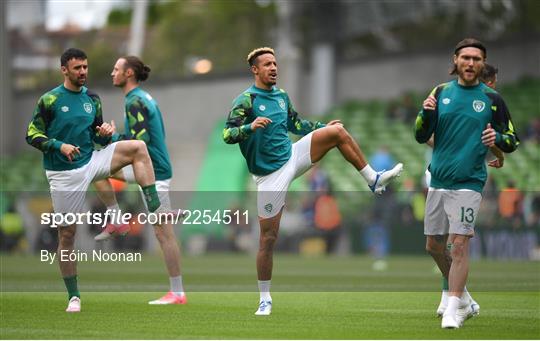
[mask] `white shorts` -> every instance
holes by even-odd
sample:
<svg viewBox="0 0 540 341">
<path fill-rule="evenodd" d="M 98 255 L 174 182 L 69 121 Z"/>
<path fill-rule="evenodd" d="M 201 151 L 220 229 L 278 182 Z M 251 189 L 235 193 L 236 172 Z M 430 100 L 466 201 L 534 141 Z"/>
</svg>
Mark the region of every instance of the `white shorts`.
<svg viewBox="0 0 540 341">
<path fill-rule="evenodd" d="M 164 180 L 156 180 L 155 184 L 159 199 L 162 206 L 168 211 L 172 211 L 170 197 L 169 195 L 171 179 Z M 129 165 L 121 169 L 125 180 L 130 183 L 136 183 L 135 177 L 132 165 Z M 139 188 L 143 202 L 148 211 L 148 208 L 142 190 L 139 185 Z"/>
<path fill-rule="evenodd" d="M 109 177 L 111 169 L 111 163 L 117 143 L 113 143 L 98 151 L 93 151 L 90 161 L 85 165 L 79 168 L 65 171 L 58 171 L 46 170 L 46 176 L 49 183 L 53 207 L 55 213 L 83 213 L 86 194 L 89 186 L 93 181 Z"/>
<path fill-rule="evenodd" d="M 474 236 L 474 230 L 476 219 L 482 198 L 481 194 L 475 191 L 463 189 L 464 190 L 455 190 L 435 189 L 430 186 L 426 201 L 426 208 L 424 222 L 424 235 L 431 235 L 460 234 L 461 235 Z"/>
<path fill-rule="evenodd" d="M 276 216 L 284 206 L 286 194 L 289 186 L 292 181 L 304 173 L 313 166 L 310 154 L 312 136 L 313 131 L 292 145 L 292 150 L 290 159 L 279 169 L 270 174 L 263 176 L 252 175 L 257 185 L 258 192 L 257 197 L 258 213 L 259 217 L 266 219 Z"/>
</svg>

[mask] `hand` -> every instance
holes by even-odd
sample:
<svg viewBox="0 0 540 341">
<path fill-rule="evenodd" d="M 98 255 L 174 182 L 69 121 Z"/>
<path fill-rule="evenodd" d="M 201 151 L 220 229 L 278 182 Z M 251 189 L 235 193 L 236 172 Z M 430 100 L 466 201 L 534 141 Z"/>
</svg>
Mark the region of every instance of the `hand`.
<svg viewBox="0 0 540 341">
<path fill-rule="evenodd" d="M 116 132 L 116 129 L 115 124 L 113 119 L 110 124 L 106 122 L 104 122 L 101 126 L 97 126 L 96 128 L 99 136 L 105 137 L 109 137 L 113 135 L 112 134 Z"/>
<path fill-rule="evenodd" d="M 265 117 L 257 117 L 251 124 L 251 130 L 254 131 L 260 128 L 265 128 L 272 122 L 269 118 Z"/>
<path fill-rule="evenodd" d="M 499 168 L 503 167 L 504 163 L 504 156 L 503 158 L 499 158 L 492 160 L 488 162 L 488 166 L 495 168 Z"/>
<path fill-rule="evenodd" d="M 505 160 L 504 153 L 496 146 L 492 146 L 494 147 L 490 147 L 490 150 L 496 158 L 497 159 L 492 160 L 488 162 L 488 166 L 496 168 L 500 168 L 503 167 L 504 163 L 504 158 Z"/>
<path fill-rule="evenodd" d="M 76 156 L 81 154 L 78 146 L 72 146 L 74 145 L 64 143 L 64 144 L 61 145 L 60 151 L 63 155 L 67 157 L 70 163 L 72 162 L 72 161 L 75 157 Z"/>
<path fill-rule="evenodd" d="M 436 109 L 437 101 L 433 95 L 430 95 L 424 100 L 423 105 L 423 109 L 428 110 L 434 110 Z"/>
<path fill-rule="evenodd" d="M 329 122 L 328 121 L 327 126 L 337 125 L 339 125 L 343 126 L 343 123 L 339 120 L 333 120 Z"/>
<path fill-rule="evenodd" d="M 490 123 L 488 123 L 485 130 L 482 133 L 482 142 L 485 146 L 490 147 L 494 146 L 495 144 L 496 137 L 496 133 L 494 129 L 492 128 Z"/>
</svg>

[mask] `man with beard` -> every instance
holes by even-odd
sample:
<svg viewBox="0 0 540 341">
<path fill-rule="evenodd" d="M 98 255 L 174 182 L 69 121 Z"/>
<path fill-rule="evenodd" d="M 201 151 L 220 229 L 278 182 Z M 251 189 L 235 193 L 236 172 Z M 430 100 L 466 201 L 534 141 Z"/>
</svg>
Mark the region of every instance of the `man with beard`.
<svg viewBox="0 0 540 341">
<path fill-rule="evenodd" d="M 172 213 L 169 193 L 172 174 L 172 168 L 165 140 L 165 128 L 162 115 L 157 102 L 151 95 L 140 87 L 140 83 L 147 79 L 151 70 L 149 66 L 144 64 L 137 56 L 126 56 L 118 59 L 115 64 L 111 73 L 113 85 L 123 91 L 125 98 L 125 127 L 123 135 L 116 133 L 116 127 L 112 121 L 113 141 L 132 140 L 144 141 L 147 146 L 154 169 L 157 189 L 161 203 Z M 154 225 L 154 232 L 162 250 L 169 277 L 170 289 L 166 295 L 148 303 L 161 305 L 172 304 L 187 304 L 187 299 L 183 287 L 183 283 L 180 268 L 180 249 L 170 220 L 164 221 L 159 224 Z M 101 180 L 94 183 L 102 200 L 109 209 L 120 210 L 113 189 L 108 180 Z M 117 226 L 110 224 L 94 240 L 105 240 L 122 233 L 123 226 Z M 131 183 L 135 182 L 132 166 L 128 165 L 112 177 Z"/>
<path fill-rule="evenodd" d="M 248 54 L 247 61 L 256 82 L 236 98 L 229 114 L 223 134 L 224 141 L 229 144 L 239 143 L 240 149 L 246 160 L 247 166 L 257 185 L 258 196 L 257 200 L 260 229 L 260 240 L 257 261 L 258 284 L 260 293 L 259 307 L 255 315 L 270 315 L 272 306 L 270 291 L 273 263 L 273 250 L 277 237 L 286 194 L 290 183 L 309 169 L 315 163 L 322 159 L 327 152 L 336 147 L 347 161 L 352 164 L 364 179 L 372 192 L 382 194 L 388 184 L 399 175 L 404 167 L 400 162 L 390 170 L 377 172 L 370 167 L 358 145 L 338 119 L 325 124 L 300 119 L 285 91 L 276 87 L 278 71 L 274 50 L 265 46 L 254 50 Z M 289 138 L 288 132 L 303 136 L 300 140 L 293 144 Z"/>
<path fill-rule="evenodd" d="M 444 311 L 441 326 L 445 328 L 459 328 L 465 319 L 473 313 L 472 305 L 476 304 L 464 289 L 468 274 L 468 259 L 469 239 L 474 236 L 474 227 L 481 199 L 481 193 L 487 178 L 486 166 L 484 160 L 489 148 L 495 146 L 503 152 L 509 153 L 514 151 L 519 144 L 509 112 L 503 99 L 497 92 L 480 81 L 487 54 L 485 46 L 479 40 L 467 38 L 458 43 L 454 51 L 452 75 L 457 75 L 457 79 L 437 86 L 423 103 L 423 107 L 417 117 L 415 127 L 415 138 L 420 143 L 426 143 L 434 133 L 432 161 L 430 165 L 431 179 L 426 204 L 424 231 L 427 238 L 426 248 L 449 283 L 448 304 Z M 447 241 L 450 246 L 447 251 Z"/>
<path fill-rule="evenodd" d="M 67 224 L 67 217 L 85 212 L 85 194 L 91 182 L 107 177 L 128 165 L 132 165 L 137 183 L 143 188 L 145 199 L 150 211 L 158 213 L 166 212 L 162 206 L 156 190 L 153 166 L 144 141 L 122 141 L 110 144 L 113 130 L 109 124 L 103 122 L 100 97 L 84 86 L 88 75 L 88 65 L 86 53 L 78 49 L 70 48 L 63 53 L 60 59 L 64 83 L 42 95 L 34 111 L 33 117 L 29 124 L 26 139 L 28 143 L 43 152 L 43 163 L 49 184 L 54 211 L 65 218 L 58 228 L 58 257 L 60 269 L 68 292 L 69 303 L 66 312 L 80 312 L 81 306 L 80 293 L 78 289 L 76 261 L 67 256 L 74 251 L 76 224 Z M 94 150 L 94 143 L 108 146 L 98 151 Z"/>
</svg>

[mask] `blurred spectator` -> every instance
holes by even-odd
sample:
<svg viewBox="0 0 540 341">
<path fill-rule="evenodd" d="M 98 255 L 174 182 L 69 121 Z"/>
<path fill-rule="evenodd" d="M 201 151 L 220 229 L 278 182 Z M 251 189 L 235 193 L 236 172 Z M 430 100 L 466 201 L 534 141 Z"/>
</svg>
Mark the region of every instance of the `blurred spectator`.
<svg viewBox="0 0 540 341">
<path fill-rule="evenodd" d="M 329 181 L 328 176 L 325 171 L 321 169 L 318 163 L 313 166 L 309 175 L 309 183 L 310 191 L 315 192 L 327 191 L 329 186 Z"/>
<path fill-rule="evenodd" d="M 336 198 L 332 194 L 330 190 L 318 196 L 315 202 L 314 209 L 314 226 L 321 232 L 326 244 L 326 254 L 335 253 L 337 243 L 341 234 L 341 229 L 342 219 Z"/>
<path fill-rule="evenodd" d="M 540 144 L 540 118 L 536 117 L 530 122 L 529 127 L 526 133 L 525 140 L 528 142 L 532 142 L 538 144 Z"/>
<path fill-rule="evenodd" d="M 372 217 L 366 228 L 364 232 L 364 239 L 365 247 L 370 255 L 377 260 L 383 260 L 388 254 L 390 250 L 390 239 L 389 232 L 383 221 L 383 218 L 379 210 L 372 210 Z"/>
<path fill-rule="evenodd" d="M 523 207 L 524 215 L 526 226 L 534 228 L 540 228 L 540 194 L 536 192 L 529 192 L 525 197 Z"/>
<path fill-rule="evenodd" d="M 522 215 L 523 211 L 523 193 L 518 189 L 517 189 L 513 180 L 509 180 L 506 188 L 502 189 L 499 195 L 499 213 L 501 217 L 510 220 L 514 228 L 519 228 L 521 224 Z"/>
<path fill-rule="evenodd" d="M 387 115 L 391 119 L 397 120 L 405 123 L 409 123 L 413 122 L 416 118 L 418 112 L 416 107 L 413 102 L 412 96 L 409 94 L 404 94 L 401 99 L 400 102 L 396 103 L 395 102 L 390 104 Z"/>
<path fill-rule="evenodd" d="M 15 208 L 12 204 L 5 213 L 1 215 L 0 222 L 0 251 L 12 251 L 20 247 L 20 243 L 24 238 L 24 231 L 23 220 L 19 213 L 15 209 Z"/>
<path fill-rule="evenodd" d="M 391 155 L 387 146 L 383 145 L 370 157 L 370 163 L 373 169 L 377 171 L 388 170 L 393 168 L 395 161 Z"/>
</svg>

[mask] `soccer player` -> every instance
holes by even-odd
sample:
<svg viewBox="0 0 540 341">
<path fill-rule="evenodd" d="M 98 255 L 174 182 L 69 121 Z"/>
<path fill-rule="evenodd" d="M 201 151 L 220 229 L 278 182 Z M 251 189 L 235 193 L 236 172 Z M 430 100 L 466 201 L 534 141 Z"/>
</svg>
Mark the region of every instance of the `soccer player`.
<svg viewBox="0 0 540 341">
<path fill-rule="evenodd" d="M 157 191 L 162 204 L 170 213 L 171 209 L 169 192 L 172 175 L 172 169 L 165 141 L 165 131 L 162 115 L 157 103 L 149 93 L 140 88 L 140 82 L 145 81 L 149 76 L 151 69 L 135 56 L 125 56 L 117 60 L 111 73 L 113 85 L 121 89 L 125 96 L 125 134 L 116 134 L 116 128 L 112 122 L 113 133 L 112 141 L 133 140 L 143 141 L 146 145 L 154 168 Z M 170 220 L 154 226 L 154 232 L 162 250 L 169 277 L 170 289 L 166 295 L 156 300 L 150 301 L 149 304 L 186 304 L 187 300 L 184 290 L 180 268 L 180 251 L 172 224 Z M 96 183 L 96 187 L 108 207 L 118 208 L 111 186 L 107 179 Z M 115 178 L 130 182 L 135 182 L 132 166 L 127 166 L 113 176 Z M 123 231 L 114 231 L 123 227 L 109 225 L 104 231 L 95 237 L 96 240 L 104 240 Z"/>
<path fill-rule="evenodd" d="M 498 69 L 488 63 L 484 63 L 484 67 L 479 80 L 484 83 L 492 89 L 496 89 L 497 75 Z M 448 304 L 448 278 L 443 275 L 441 300 L 437 310 L 437 315 L 441 318 Z M 488 166 L 496 168 L 500 168 L 503 167 L 504 161 L 504 154 L 500 149 L 495 146 L 489 148 L 496 158 L 488 162 Z M 472 313 L 472 315 L 478 315 L 480 311 L 480 306 L 470 295 L 465 286 L 464 288 L 464 295 L 470 302 Z M 446 244 L 448 239 L 448 234 L 445 234 L 443 238 L 447 248 L 443 249 L 432 244 L 428 246 L 431 254 L 436 253 L 448 253 L 448 245 Z M 426 172 L 426 182 L 429 188 L 431 174 L 428 169 Z M 427 143 L 427 144 L 433 147 L 434 134 Z M 445 256 L 451 261 L 450 255 Z M 429 98 L 425 100 L 428 101 Z"/>
<path fill-rule="evenodd" d="M 426 143 L 434 133 L 433 156 L 429 168 L 432 175 L 426 203 L 426 210 L 424 228 L 427 239 L 426 248 L 449 283 L 448 305 L 444 311 L 441 324 L 442 328 L 459 328 L 465 319 L 473 313 L 471 297 L 464 290 L 468 274 L 468 256 L 469 238 L 474 237 L 474 226 L 481 199 L 481 193 L 487 178 L 486 167 L 484 161 L 488 148 L 495 146 L 505 153 L 513 152 L 519 144 L 509 112 L 503 99 L 498 93 L 479 80 L 484 66 L 487 53 L 485 46 L 479 40 L 468 38 L 459 42 L 454 50 L 452 75 L 457 75 L 457 79 L 434 88 L 417 117 L 415 127 L 415 138 L 420 143 Z M 447 234 L 450 252 L 445 252 Z"/>
<path fill-rule="evenodd" d="M 38 102 L 28 127 L 26 139 L 28 143 L 43 152 L 43 163 L 50 188 L 54 212 L 63 214 L 83 213 L 85 196 L 89 184 L 96 179 L 105 178 L 129 164 L 132 165 L 137 183 L 143 188 L 147 204 L 151 212 L 159 212 L 163 210 L 156 190 L 153 166 L 145 144 L 141 141 L 124 141 L 107 145 L 111 140 L 112 130 L 108 124 L 103 123 L 101 102 L 99 96 L 84 86 L 88 73 L 88 63 L 86 54 L 78 49 L 70 48 L 61 55 L 61 71 L 64 77 L 64 83 L 45 93 Z M 59 245 L 57 254 L 60 268 L 68 293 L 69 302 L 66 312 L 79 312 L 81 308 L 80 293 L 78 289 L 76 261 L 60 259 L 62 254 L 68 255 L 74 248 L 76 226 L 63 223 L 58 228 Z M 94 142 L 108 146 L 98 151 L 94 150 Z"/>
<path fill-rule="evenodd" d="M 236 98 L 229 114 L 223 134 L 224 141 L 230 144 L 239 143 L 240 149 L 246 160 L 248 168 L 257 185 L 258 195 L 257 199 L 260 230 L 260 240 L 257 261 L 258 284 L 260 293 L 259 307 L 255 315 L 270 315 L 272 306 L 270 290 L 273 262 L 273 250 L 277 237 L 287 189 L 293 180 L 304 173 L 324 156 L 330 149 L 337 147 L 346 160 L 356 168 L 374 193 L 381 194 L 385 189 L 387 184 L 400 175 L 404 165 L 400 163 L 390 170 L 378 172 L 374 171 L 367 162 L 360 148 L 338 119 L 331 121 L 326 125 L 320 122 L 312 122 L 300 119 L 285 91 L 276 87 L 278 71 L 274 50 L 265 46 L 254 50 L 248 54 L 247 61 L 256 82 Z M 303 136 L 299 141 L 293 144 L 288 136 L 288 131 Z"/>
<path fill-rule="evenodd" d="M 484 63 L 484 67 L 480 76 L 480 81 L 484 83 L 491 88 L 495 89 L 497 82 L 497 73 L 499 70 L 495 67 L 487 63 Z M 437 309 L 437 316 L 442 317 L 448 305 L 448 278 L 443 275 L 441 301 Z M 489 149 L 496 158 L 488 162 L 488 166 L 496 168 L 501 168 L 504 164 L 504 153 L 496 146 L 489 147 Z M 480 312 L 480 305 L 472 298 L 467 290 L 467 287 L 464 287 L 464 294 L 468 300 L 469 299 L 472 311 L 472 315 L 478 315 Z M 428 168 L 426 171 L 426 181 L 428 188 L 430 183 L 431 175 Z M 433 148 L 434 133 L 426 144 Z M 448 234 L 444 234 L 444 242 L 446 245 L 448 238 Z M 437 252 L 444 251 L 437 247 L 437 250 L 432 250 L 432 252 Z M 425 100 L 429 102 L 429 97 Z M 447 249 L 443 252 L 448 253 Z"/>
</svg>

